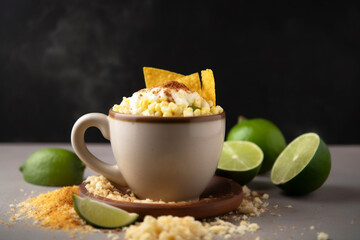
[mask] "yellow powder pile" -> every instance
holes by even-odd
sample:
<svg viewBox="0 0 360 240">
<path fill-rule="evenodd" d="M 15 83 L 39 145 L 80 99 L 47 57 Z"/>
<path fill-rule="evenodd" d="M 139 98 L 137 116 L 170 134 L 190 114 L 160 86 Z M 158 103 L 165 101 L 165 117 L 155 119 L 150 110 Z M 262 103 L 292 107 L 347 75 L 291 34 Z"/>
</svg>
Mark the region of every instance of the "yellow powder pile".
<svg viewBox="0 0 360 240">
<path fill-rule="evenodd" d="M 45 193 L 29 199 L 25 201 L 18 204 L 18 211 L 12 219 L 13 220 L 24 218 L 32 219 L 41 226 L 51 229 L 60 229 L 64 231 L 77 230 L 84 232 L 90 232 L 93 228 L 85 223 L 77 214 L 74 209 L 73 205 L 72 194 L 79 194 L 79 190 L 77 186 L 70 187 L 65 187 L 51 192 Z"/>
</svg>

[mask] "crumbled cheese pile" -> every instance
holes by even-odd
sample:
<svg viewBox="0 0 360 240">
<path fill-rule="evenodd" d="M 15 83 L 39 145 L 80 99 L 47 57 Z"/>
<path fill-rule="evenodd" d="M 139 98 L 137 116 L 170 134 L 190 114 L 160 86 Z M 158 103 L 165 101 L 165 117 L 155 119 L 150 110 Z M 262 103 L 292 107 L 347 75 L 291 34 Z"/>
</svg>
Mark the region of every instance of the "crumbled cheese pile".
<svg viewBox="0 0 360 240">
<path fill-rule="evenodd" d="M 132 202 L 137 199 L 136 198 L 134 194 L 129 189 L 127 193 L 126 194 L 122 193 L 119 192 L 104 176 L 100 175 L 101 176 L 90 176 L 84 181 L 88 183 L 85 186 L 85 187 L 89 193 L 96 195 L 114 200 L 123 201 L 127 201 Z"/>
<path fill-rule="evenodd" d="M 163 201 L 156 201 L 149 199 L 138 199 L 133 192 L 129 189 L 128 188 L 126 193 L 119 192 L 117 188 L 110 183 L 104 176 L 100 175 L 101 176 L 90 176 L 84 181 L 88 183 L 85 186 L 85 187 L 89 193 L 114 200 L 121 201 L 135 202 L 144 203 L 166 203 Z M 169 203 L 176 203 L 174 202 L 166 202 Z"/>
<path fill-rule="evenodd" d="M 254 232 L 260 228 L 256 223 L 250 223 L 246 221 L 241 221 L 239 225 L 236 225 L 216 217 L 215 221 L 202 223 L 196 220 L 192 217 L 183 217 L 163 216 L 156 218 L 150 216 L 146 216 L 143 222 L 133 225 L 126 229 L 125 239 L 134 240 L 140 240 L 144 239 L 151 240 L 155 240 L 159 239 L 164 240 L 169 240 L 173 239 L 182 240 L 190 239 L 207 240 L 212 239 L 213 234 L 224 236 L 225 239 L 230 238 L 232 234 L 238 234 L 243 235 L 247 232 Z"/>
<path fill-rule="evenodd" d="M 159 240 L 157 239 L 166 240 L 175 239 L 179 240 L 186 239 L 210 240 L 212 237 L 210 231 L 199 222 L 192 217 L 184 217 L 162 216 L 158 217 L 157 219 L 151 216 L 146 216 L 143 222 L 136 225 L 129 226 L 126 231 L 125 238 L 132 240 Z"/>
<path fill-rule="evenodd" d="M 269 199 L 269 195 L 265 193 L 266 194 L 261 194 L 255 191 L 251 191 L 247 186 L 243 186 L 243 190 L 244 196 L 243 200 L 241 204 L 236 211 L 236 213 L 241 214 L 247 214 L 250 216 L 255 216 L 257 217 L 264 213 L 269 205 L 268 202 L 264 201 Z"/>
<path fill-rule="evenodd" d="M 90 176 L 84 181 L 88 183 L 85 186 L 85 187 L 89 193 L 99 196 L 114 200 L 121 201 L 125 201 L 139 203 L 147 203 L 160 204 L 158 203 L 165 204 L 173 204 L 182 202 L 184 201 L 176 202 L 155 201 L 149 198 L 145 199 L 138 199 L 135 195 L 130 189 L 126 189 L 126 193 L 122 192 L 118 192 L 120 191 L 107 179 L 103 176 L 101 175 L 99 176 Z"/>
</svg>

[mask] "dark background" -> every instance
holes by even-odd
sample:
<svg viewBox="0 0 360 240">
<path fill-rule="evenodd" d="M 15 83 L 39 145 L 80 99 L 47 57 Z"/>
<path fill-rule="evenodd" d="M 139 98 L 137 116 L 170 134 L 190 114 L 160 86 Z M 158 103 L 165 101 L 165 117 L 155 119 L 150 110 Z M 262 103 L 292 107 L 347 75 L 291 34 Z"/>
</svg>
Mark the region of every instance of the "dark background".
<svg viewBox="0 0 360 240">
<path fill-rule="evenodd" d="M 44 141 L 59 142 L 69 142 L 72 125 L 82 115 L 89 112 L 107 112 L 110 107 L 144 86 L 142 66 L 150 66 L 166 69 L 185 74 L 189 74 L 208 68 L 214 70 L 217 92 L 217 102 L 227 111 L 227 130 L 236 123 L 237 116 L 241 114 L 249 118 L 260 117 L 266 118 L 277 124 L 289 142 L 301 133 L 315 131 L 329 144 L 360 144 L 360 76 L 359 71 L 360 17 L 359 4 L 346 2 L 330 3 L 323 1 L 314 1 L 310 6 L 302 2 L 238 1 L 96 1 L 10 0 L 0 2 L 0 142 L 40 142 Z M 99 131 L 90 130 L 87 135 L 87 141 L 103 141 Z"/>
</svg>

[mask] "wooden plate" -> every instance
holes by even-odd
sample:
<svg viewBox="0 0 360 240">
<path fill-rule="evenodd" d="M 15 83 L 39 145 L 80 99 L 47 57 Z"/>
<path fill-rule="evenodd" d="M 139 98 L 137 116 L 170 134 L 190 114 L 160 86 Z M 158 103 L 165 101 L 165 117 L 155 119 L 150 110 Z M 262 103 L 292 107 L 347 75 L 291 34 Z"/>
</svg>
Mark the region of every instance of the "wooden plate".
<svg viewBox="0 0 360 240">
<path fill-rule="evenodd" d="M 141 219 L 146 215 L 150 215 L 155 217 L 163 215 L 170 215 L 182 217 L 185 216 L 192 216 L 199 219 L 218 216 L 229 212 L 237 208 L 242 201 L 243 197 L 242 187 L 237 183 L 229 179 L 217 176 L 214 176 L 208 186 L 200 197 L 199 201 L 172 203 L 143 203 L 123 201 L 119 201 L 106 198 L 89 193 L 85 187 L 88 182 L 83 182 L 79 187 L 80 195 L 84 197 L 84 196 L 100 201 L 127 211 L 137 213 Z M 120 193 L 125 193 L 128 188 L 120 187 L 115 185 Z"/>
</svg>

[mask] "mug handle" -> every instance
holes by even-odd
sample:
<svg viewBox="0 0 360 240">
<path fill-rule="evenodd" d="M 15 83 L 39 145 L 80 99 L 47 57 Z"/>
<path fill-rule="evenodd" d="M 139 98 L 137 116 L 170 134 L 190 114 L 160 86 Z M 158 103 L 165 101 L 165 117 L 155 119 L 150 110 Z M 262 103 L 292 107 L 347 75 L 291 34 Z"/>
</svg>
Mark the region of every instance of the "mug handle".
<svg viewBox="0 0 360 240">
<path fill-rule="evenodd" d="M 84 115 L 77 120 L 72 128 L 71 139 L 72 146 L 75 152 L 82 161 L 89 167 L 93 170 L 101 174 L 108 179 L 114 182 L 123 186 L 127 186 L 126 182 L 123 177 L 118 166 L 115 164 L 109 164 L 104 162 L 100 160 L 91 153 L 90 152 L 85 144 L 84 135 L 86 131 L 89 127 L 94 127 L 98 128 L 101 132 L 104 138 L 110 141 L 110 135 L 109 124 L 107 115 L 100 113 L 90 113 Z"/>
</svg>

